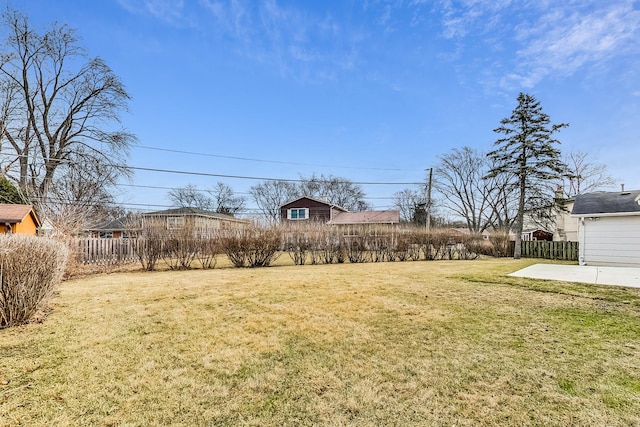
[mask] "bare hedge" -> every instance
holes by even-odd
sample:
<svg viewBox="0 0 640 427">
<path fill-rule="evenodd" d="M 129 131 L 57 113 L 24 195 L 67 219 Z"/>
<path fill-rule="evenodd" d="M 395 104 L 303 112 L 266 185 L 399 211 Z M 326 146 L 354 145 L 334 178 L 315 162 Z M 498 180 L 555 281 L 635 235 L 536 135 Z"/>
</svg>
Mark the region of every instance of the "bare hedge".
<svg viewBox="0 0 640 427">
<path fill-rule="evenodd" d="M 2 234 L 0 238 L 0 328 L 15 326 L 29 322 L 44 307 L 51 296 L 55 288 L 62 280 L 68 257 L 68 248 L 62 243 L 44 238 L 30 236 Z"/>
<path fill-rule="evenodd" d="M 282 246 L 282 233 L 280 229 L 276 228 L 269 228 L 265 229 L 257 228 L 248 228 L 224 233 L 219 240 L 220 247 L 235 267 L 267 267 L 279 257 Z"/>
<path fill-rule="evenodd" d="M 484 241 L 481 236 L 472 236 L 451 230 L 433 230 L 429 232 L 422 228 L 411 228 L 376 226 L 335 227 L 317 223 L 287 225 L 279 227 L 263 228 L 255 226 L 236 230 L 199 230 L 188 224 L 179 229 L 167 230 L 165 222 L 149 220 L 136 239 L 135 250 L 144 270 L 155 270 L 158 261 L 163 260 L 170 269 L 190 269 L 196 259 L 203 268 L 215 268 L 217 254 L 225 254 L 234 267 L 262 267 L 270 265 L 285 251 L 296 265 L 313 264 L 353 263 L 433 260 L 455 260 L 474 259 L 481 255 L 497 255 L 502 253 L 501 242 Z"/>
<path fill-rule="evenodd" d="M 430 232 L 417 228 L 393 228 L 381 226 L 355 226 L 342 228 L 332 227 L 317 224 L 308 226 L 295 225 L 290 227 L 283 227 L 283 247 L 296 265 L 303 265 L 307 262 L 314 264 L 344 263 L 347 259 L 352 263 L 457 259 L 473 259 L 492 251 L 491 243 L 484 241 L 481 236 L 472 236 L 448 230 L 434 230 Z"/>
</svg>

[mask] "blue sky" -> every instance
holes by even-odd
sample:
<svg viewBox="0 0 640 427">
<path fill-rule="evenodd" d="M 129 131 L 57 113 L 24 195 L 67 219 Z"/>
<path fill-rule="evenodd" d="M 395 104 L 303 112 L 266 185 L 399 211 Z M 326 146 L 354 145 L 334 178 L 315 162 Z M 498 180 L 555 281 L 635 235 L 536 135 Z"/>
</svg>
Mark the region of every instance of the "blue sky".
<svg viewBox="0 0 640 427">
<path fill-rule="evenodd" d="M 122 124 L 137 136 L 142 147 L 131 149 L 131 166 L 229 175 L 295 179 L 315 172 L 343 176 L 357 182 L 407 183 L 425 181 L 425 170 L 437 163 L 437 157 L 465 144 L 486 151 L 499 136 L 492 131 L 514 109 L 519 91 L 535 95 L 552 121 L 571 124 L 558 135 L 562 151 L 588 151 L 593 162 L 606 163 L 611 174 L 628 189 L 640 189 L 640 25 L 640 1 L 614 0 L 517 1 L 503 0 L 307 1 L 279 0 L 9 0 L 5 3 L 26 13 L 39 29 L 56 20 L 76 29 L 90 55 L 102 57 L 122 79 L 133 98 Z M 137 171 L 130 185 L 180 187 L 190 183 L 208 189 L 221 180 L 242 194 L 258 181 Z M 168 205 L 167 190 L 121 186 L 118 198 L 127 205 L 147 209 L 145 205 Z M 375 208 L 392 208 L 391 195 L 409 185 L 362 185 Z M 206 156 L 157 150 L 164 149 L 210 154 Z"/>
</svg>

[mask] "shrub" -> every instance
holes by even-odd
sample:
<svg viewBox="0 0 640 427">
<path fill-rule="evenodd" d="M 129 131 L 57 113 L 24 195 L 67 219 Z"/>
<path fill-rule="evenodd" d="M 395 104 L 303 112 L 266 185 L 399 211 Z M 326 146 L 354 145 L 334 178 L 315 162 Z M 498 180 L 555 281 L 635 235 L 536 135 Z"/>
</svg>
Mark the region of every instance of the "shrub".
<svg viewBox="0 0 640 427">
<path fill-rule="evenodd" d="M 344 236 L 344 245 L 346 253 L 348 258 L 351 263 L 360 263 L 367 262 L 369 258 L 367 250 L 367 240 L 366 236 L 361 232 L 356 232 L 348 235 Z"/>
<path fill-rule="evenodd" d="M 183 270 L 190 269 L 198 251 L 196 239 L 193 226 L 188 224 L 180 228 L 167 231 L 163 243 L 163 249 L 161 252 L 163 258 L 171 270 Z"/>
<path fill-rule="evenodd" d="M 61 282 L 65 269 L 68 256 L 68 249 L 64 244 L 48 239 L 30 236 L 14 235 L 0 235 L 0 328 L 4 328 L 23 324 L 31 320 L 45 305 L 57 285 Z"/>
<path fill-rule="evenodd" d="M 145 219 L 143 223 L 142 218 L 136 218 L 130 221 L 131 226 L 141 230 L 138 234 L 134 250 L 144 270 L 149 271 L 154 271 L 157 263 L 163 254 L 164 242 L 166 231 L 165 223 L 161 220 L 156 218 Z"/>
<path fill-rule="evenodd" d="M 493 257 L 504 257 L 508 256 L 509 246 L 510 241 L 508 232 L 497 232 L 493 233 L 489 236 L 489 240 L 493 246 Z"/>
<path fill-rule="evenodd" d="M 281 231 L 275 228 L 263 229 L 253 228 L 229 232 L 220 238 L 221 249 L 225 253 L 232 264 L 236 267 L 265 267 L 269 265 L 278 258 L 282 243 Z"/>
<path fill-rule="evenodd" d="M 311 249 L 312 245 L 311 232 L 311 227 L 291 227 L 284 232 L 284 247 L 287 252 L 296 265 L 304 265 L 307 258 L 307 254 Z"/>
<path fill-rule="evenodd" d="M 201 235 L 196 238 L 196 244 L 197 250 L 196 257 L 200 262 L 203 269 L 212 269 L 216 266 L 219 247 L 217 236 L 211 235 Z"/>
</svg>

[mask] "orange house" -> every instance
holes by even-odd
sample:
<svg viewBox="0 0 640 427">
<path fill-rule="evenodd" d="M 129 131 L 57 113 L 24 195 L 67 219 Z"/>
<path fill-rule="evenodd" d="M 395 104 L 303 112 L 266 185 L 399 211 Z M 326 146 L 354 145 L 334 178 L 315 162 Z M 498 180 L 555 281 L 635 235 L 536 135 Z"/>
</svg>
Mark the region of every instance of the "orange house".
<svg viewBox="0 0 640 427">
<path fill-rule="evenodd" d="M 33 235 L 37 235 L 37 229 L 41 224 L 31 205 L 9 204 L 0 204 L 0 233 L 9 233 Z"/>
</svg>

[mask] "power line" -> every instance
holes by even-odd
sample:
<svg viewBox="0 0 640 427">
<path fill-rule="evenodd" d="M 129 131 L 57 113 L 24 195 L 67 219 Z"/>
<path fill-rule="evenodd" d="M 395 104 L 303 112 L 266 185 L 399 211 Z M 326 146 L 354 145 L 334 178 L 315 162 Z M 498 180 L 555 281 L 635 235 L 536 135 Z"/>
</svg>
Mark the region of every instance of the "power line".
<svg viewBox="0 0 640 427">
<path fill-rule="evenodd" d="M 108 164 L 107 162 L 106 166 L 122 169 L 175 174 L 223 178 L 236 179 L 242 179 L 262 181 L 267 181 L 302 182 L 307 182 L 307 180 L 302 178 L 295 179 L 287 178 L 257 177 L 253 176 L 239 175 L 219 174 L 191 171 L 185 171 L 168 169 L 152 168 L 126 165 Z M 347 179 L 342 181 L 336 180 L 339 183 L 348 183 L 360 185 L 423 185 L 423 182 L 384 182 L 362 181 L 351 181 Z M 59 163 L 70 163 L 69 159 L 55 159 Z M 16 155 L 13 157 L 28 157 L 28 155 Z"/>
<path fill-rule="evenodd" d="M 178 187 L 156 186 L 150 185 L 130 184 L 118 183 L 114 186 L 121 187 L 144 188 L 152 189 L 169 190 L 179 190 L 185 187 Z M 377 200 L 391 200 L 395 198 L 391 197 L 371 197 L 365 196 L 364 199 Z M 245 192 L 234 192 L 234 194 L 241 195 L 251 195 L 251 193 Z M 193 190 L 200 192 L 209 192 L 210 190 L 196 188 Z"/>
<path fill-rule="evenodd" d="M 211 173 L 188 171 L 184 171 L 165 169 L 140 167 L 134 166 L 121 166 L 124 168 L 132 170 L 146 171 L 164 173 L 180 174 L 184 175 L 201 176 L 237 179 L 241 179 L 265 181 L 303 182 L 307 181 L 303 179 L 276 178 L 266 177 L 261 177 L 238 175 L 216 174 Z M 346 181 L 340 181 L 360 185 L 422 185 L 422 182 L 388 182 Z"/>
<path fill-rule="evenodd" d="M 391 171 L 421 171 L 418 169 L 386 168 L 366 167 L 329 165 L 297 162 L 293 162 L 274 160 L 259 159 L 233 156 L 228 156 L 216 154 L 196 152 L 181 150 L 169 149 L 144 145 L 134 145 L 135 147 L 149 150 L 166 152 L 184 154 L 199 156 L 221 158 L 226 159 L 257 162 L 276 164 L 283 164 L 301 166 L 307 166 L 331 168 L 335 168 L 359 170 Z"/>
</svg>

